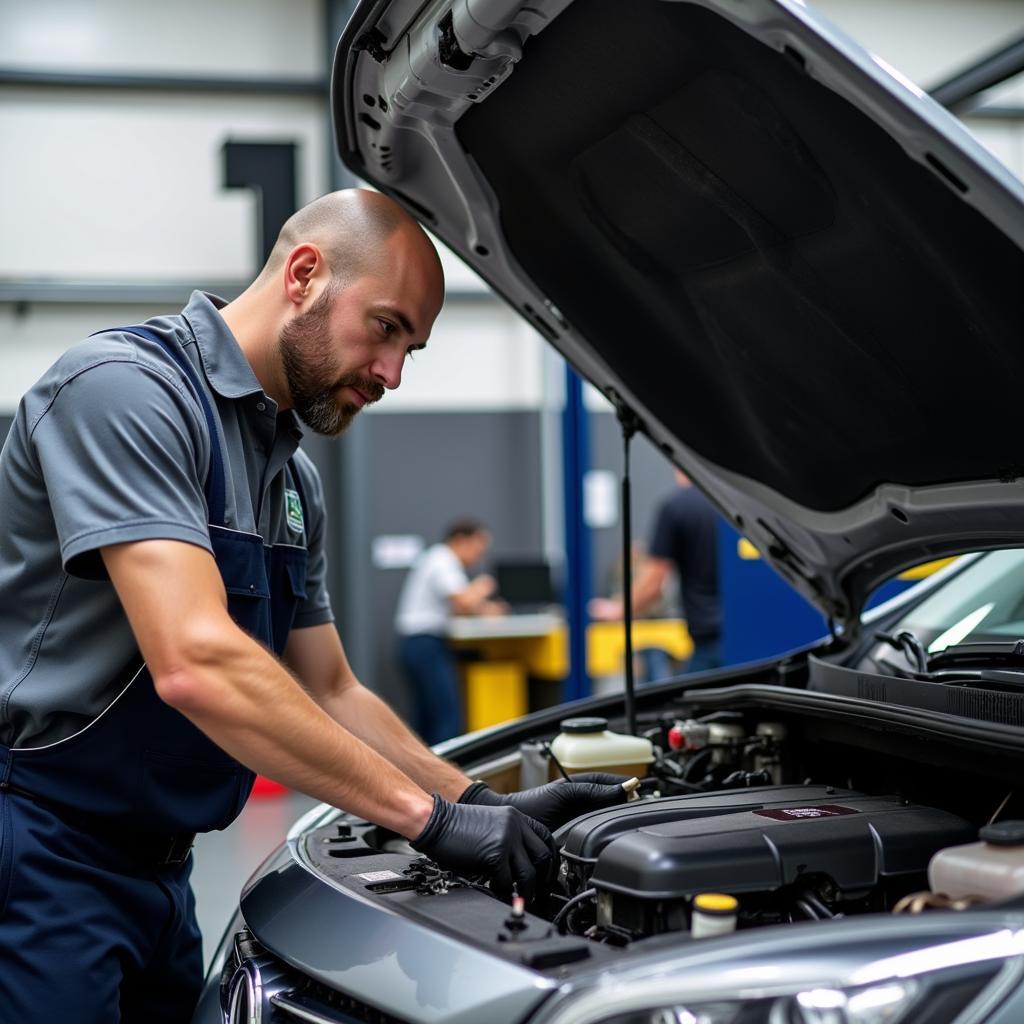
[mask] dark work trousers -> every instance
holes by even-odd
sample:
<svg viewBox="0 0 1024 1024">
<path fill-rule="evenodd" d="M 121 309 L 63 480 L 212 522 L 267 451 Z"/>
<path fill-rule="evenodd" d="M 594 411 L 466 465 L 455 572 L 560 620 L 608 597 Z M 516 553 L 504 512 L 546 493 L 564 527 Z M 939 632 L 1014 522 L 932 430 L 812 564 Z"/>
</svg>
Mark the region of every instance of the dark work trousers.
<svg viewBox="0 0 1024 1024">
<path fill-rule="evenodd" d="M 0 1020 L 8 1024 L 112 1024 L 181 1024 L 190 1020 L 202 983 L 202 952 L 190 885 L 191 859 L 174 866 L 139 868 L 93 834 L 70 827 L 34 802 L 9 793 L 0 795 L 3 837 L 17 842 L 4 842 L 1 899 L 4 971 L 0 972 Z"/>
<path fill-rule="evenodd" d="M 461 704 L 456 663 L 452 652 L 442 637 L 429 634 L 416 634 L 399 638 L 398 661 L 409 684 L 414 698 L 416 730 L 424 741 L 431 745 L 460 734 L 463 730 Z"/>
</svg>

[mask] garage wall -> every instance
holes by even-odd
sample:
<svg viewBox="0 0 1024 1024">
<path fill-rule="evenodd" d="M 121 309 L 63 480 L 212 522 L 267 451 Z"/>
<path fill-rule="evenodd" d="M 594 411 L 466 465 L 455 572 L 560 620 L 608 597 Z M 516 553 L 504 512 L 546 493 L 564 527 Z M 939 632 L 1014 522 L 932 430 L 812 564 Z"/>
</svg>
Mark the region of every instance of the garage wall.
<svg viewBox="0 0 1024 1024">
<path fill-rule="evenodd" d="M 96 88 L 5 85 L 0 115 L 0 136 L 7 156 L 0 171 L 0 278 L 125 282 L 235 280 L 251 274 L 254 261 L 254 196 L 248 192 L 223 190 L 220 151 L 225 140 L 295 141 L 299 148 L 299 191 L 302 202 L 325 190 L 326 161 L 322 98 L 318 95 L 230 94 L 197 89 L 193 92 L 125 89 L 98 84 Z M 138 76 L 273 82 L 322 82 L 325 75 L 325 48 L 321 39 L 322 5 L 314 0 L 278 4 L 270 0 L 220 0 L 206 5 L 189 0 L 171 5 L 141 5 L 119 0 L 83 4 L 68 0 L 6 0 L 0 7 L 0 68 L 31 75 Z"/>
<path fill-rule="evenodd" d="M 84 3 L 79 0 L 4 0 L 0 22 L 0 65 L 10 68 L 152 74 L 159 73 L 190 75 L 202 69 L 219 76 L 250 75 L 301 76 L 326 72 L 325 55 L 320 39 L 323 10 L 321 0 L 290 0 L 285 5 L 274 0 L 215 0 L 209 3 L 184 0 L 168 5 L 146 4 L 141 12 L 138 0 L 106 0 Z"/>
<path fill-rule="evenodd" d="M 369 416 L 361 426 L 368 436 L 369 469 L 367 490 L 373 539 L 395 535 L 416 537 L 426 546 L 439 540 L 448 521 L 466 514 L 488 523 L 495 539 L 485 569 L 501 558 L 536 555 L 542 548 L 540 466 L 536 454 L 539 444 L 539 420 L 536 412 L 511 410 L 498 412 L 440 412 L 427 416 L 415 413 Z M 373 685 L 404 709 L 407 697 L 394 664 L 393 617 L 406 568 L 373 566 L 372 608 L 375 625 L 373 641 L 375 671 Z"/>
</svg>

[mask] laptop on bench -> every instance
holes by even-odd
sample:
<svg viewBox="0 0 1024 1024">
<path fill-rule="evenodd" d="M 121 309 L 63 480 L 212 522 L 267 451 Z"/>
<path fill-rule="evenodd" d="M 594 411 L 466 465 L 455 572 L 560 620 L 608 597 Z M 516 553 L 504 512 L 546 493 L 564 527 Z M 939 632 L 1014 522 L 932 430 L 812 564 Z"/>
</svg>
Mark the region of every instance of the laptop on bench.
<svg viewBox="0 0 1024 1024">
<path fill-rule="evenodd" d="M 496 596 L 509 604 L 509 614 L 533 614 L 550 611 L 557 603 L 552 578 L 551 566 L 545 560 L 509 560 L 495 563 L 495 575 L 497 586 Z"/>
</svg>

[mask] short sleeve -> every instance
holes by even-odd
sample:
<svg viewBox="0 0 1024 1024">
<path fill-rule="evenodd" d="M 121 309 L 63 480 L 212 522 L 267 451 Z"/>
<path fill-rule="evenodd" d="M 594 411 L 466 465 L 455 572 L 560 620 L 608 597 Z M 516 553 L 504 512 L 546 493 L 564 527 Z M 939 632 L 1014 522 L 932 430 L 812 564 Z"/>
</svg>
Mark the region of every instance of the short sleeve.
<svg viewBox="0 0 1024 1024">
<path fill-rule="evenodd" d="M 468 584 L 468 578 L 458 561 L 455 555 L 448 550 L 444 550 L 440 553 L 446 557 L 435 558 L 430 579 L 430 587 L 438 597 L 447 599 L 466 588 Z"/>
<path fill-rule="evenodd" d="M 181 540 L 211 550 L 202 482 L 210 452 L 201 410 L 183 380 L 176 380 L 172 373 L 132 359 L 101 361 L 64 381 L 30 427 L 31 445 L 45 484 L 56 527 L 64 567 L 69 574 L 93 580 L 107 577 L 98 550 L 107 545 L 153 539 Z"/>
<path fill-rule="evenodd" d="M 296 612 L 293 628 L 310 627 L 335 621 L 326 582 L 327 574 L 327 559 L 324 540 L 326 532 L 326 516 L 322 485 L 319 475 L 311 460 L 300 451 L 294 457 L 296 472 L 300 475 L 303 492 L 310 507 L 306 510 L 308 523 L 306 537 L 308 556 L 305 586 L 306 596 L 301 602 Z"/>
</svg>

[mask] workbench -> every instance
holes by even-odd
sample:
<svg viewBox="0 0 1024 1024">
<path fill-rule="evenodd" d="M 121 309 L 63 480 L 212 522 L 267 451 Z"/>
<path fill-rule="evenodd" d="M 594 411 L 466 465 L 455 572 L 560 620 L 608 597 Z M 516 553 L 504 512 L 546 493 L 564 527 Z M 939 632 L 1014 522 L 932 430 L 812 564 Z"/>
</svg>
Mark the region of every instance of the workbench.
<svg viewBox="0 0 1024 1024">
<path fill-rule="evenodd" d="M 447 636 L 454 649 L 471 653 L 473 657 L 462 664 L 465 689 L 465 719 L 468 732 L 502 723 L 529 713 L 529 679 L 562 681 L 569 672 L 568 630 L 560 610 L 546 612 L 492 616 L 456 617 L 450 620 Z M 622 622 L 592 622 L 587 629 L 588 678 L 624 675 L 625 640 Z M 688 659 L 694 646 L 681 619 L 641 619 L 633 622 L 634 650 L 655 647 L 666 651 L 679 662 Z"/>
</svg>

